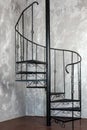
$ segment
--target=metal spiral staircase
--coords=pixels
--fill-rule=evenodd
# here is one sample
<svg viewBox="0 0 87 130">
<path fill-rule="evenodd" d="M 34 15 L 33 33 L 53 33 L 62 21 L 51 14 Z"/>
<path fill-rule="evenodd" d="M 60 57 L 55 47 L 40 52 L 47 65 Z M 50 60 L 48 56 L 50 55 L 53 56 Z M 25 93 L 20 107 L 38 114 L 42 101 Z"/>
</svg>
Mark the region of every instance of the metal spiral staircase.
<svg viewBox="0 0 87 130">
<path fill-rule="evenodd" d="M 34 19 L 35 21 L 34 14 L 34 6 L 38 6 L 38 2 L 35 1 L 22 11 L 22 12 L 15 26 L 15 65 L 16 81 L 21 82 L 25 82 L 27 88 L 37 88 L 44 89 L 46 90 L 47 100 L 47 125 L 50 125 L 53 119 L 56 123 L 60 122 L 62 124 L 67 122 L 76 120 L 81 119 L 81 57 L 77 52 L 69 50 L 52 48 L 46 44 L 46 46 L 44 46 L 40 45 L 35 42 L 34 41 Z M 49 32 L 47 32 L 47 28 L 50 31 L 48 26 L 49 22 L 49 5 L 48 7 L 49 2 L 46 1 L 46 12 L 48 11 L 47 15 L 46 16 L 47 20 L 46 21 L 46 31 L 47 37 L 46 41 L 48 42 Z M 29 25 L 31 25 L 31 32 L 27 31 Z M 31 18 L 31 23 L 27 20 L 30 20 Z M 49 60 L 50 57 L 50 62 Z"/>
</svg>

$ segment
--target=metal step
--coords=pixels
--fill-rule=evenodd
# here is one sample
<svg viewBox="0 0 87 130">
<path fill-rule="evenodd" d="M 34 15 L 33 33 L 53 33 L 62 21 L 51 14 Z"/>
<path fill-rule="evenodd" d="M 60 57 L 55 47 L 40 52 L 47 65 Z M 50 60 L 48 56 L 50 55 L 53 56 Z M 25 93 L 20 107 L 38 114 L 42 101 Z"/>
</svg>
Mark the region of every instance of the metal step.
<svg viewBox="0 0 87 130">
<path fill-rule="evenodd" d="M 48 88 L 45 86 L 28 86 L 25 88 L 46 88 L 44 89 Z"/>
<path fill-rule="evenodd" d="M 73 107 L 75 108 L 69 107 L 65 108 L 67 107 L 63 108 L 51 108 L 51 110 L 52 110 L 56 111 L 54 110 L 65 111 L 81 111 L 79 107 Z"/>
<path fill-rule="evenodd" d="M 16 72 L 16 74 L 46 74 L 46 72 L 38 72 L 28 71 L 30 72 L 24 71 L 18 71 L 20 72 Z"/>
<path fill-rule="evenodd" d="M 50 95 L 52 96 L 56 95 L 60 95 L 65 94 L 64 92 L 60 92 L 54 93 L 56 92 L 51 92 Z"/>
<path fill-rule="evenodd" d="M 55 100 L 51 101 L 51 103 L 55 103 L 62 102 L 79 102 L 81 100 L 77 100 L 73 99 L 75 100 L 69 99 L 58 99 L 60 100 Z"/>
<path fill-rule="evenodd" d="M 27 80 L 29 79 L 25 80 L 24 79 L 22 80 L 21 78 L 20 80 L 16 80 L 14 81 L 23 82 L 30 82 L 28 81 L 32 82 L 30 81 L 35 82 L 35 81 L 38 82 L 43 81 L 44 82 L 47 80 L 43 79 L 39 79 L 35 80 L 33 79 Z"/>
<path fill-rule="evenodd" d="M 68 117 L 56 116 L 52 116 L 50 117 L 56 121 L 59 121 L 65 123 L 72 121 L 79 120 L 82 118 L 78 117 L 80 118 L 76 117 L 71 118 L 73 117 Z"/>
<path fill-rule="evenodd" d="M 25 61 L 18 61 L 15 63 L 19 64 L 23 63 L 32 64 L 46 64 L 46 62 L 35 60 L 27 60 Z"/>
</svg>

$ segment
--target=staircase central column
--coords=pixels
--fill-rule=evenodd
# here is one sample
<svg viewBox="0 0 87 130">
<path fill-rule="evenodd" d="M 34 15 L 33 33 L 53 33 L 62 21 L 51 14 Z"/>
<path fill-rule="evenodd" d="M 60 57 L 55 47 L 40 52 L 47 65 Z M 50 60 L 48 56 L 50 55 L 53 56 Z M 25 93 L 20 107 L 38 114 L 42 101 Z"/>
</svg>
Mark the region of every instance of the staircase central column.
<svg viewBox="0 0 87 130">
<path fill-rule="evenodd" d="M 47 105 L 46 103 L 47 107 L 46 106 L 47 109 L 47 126 L 50 126 L 51 124 L 51 120 L 50 105 L 50 97 L 51 83 L 51 68 L 50 53 L 50 0 L 45 0 L 46 12 L 45 11 L 46 15 L 45 13 L 46 17 L 46 78 L 47 92 L 46 97 Z"/>
</svg>

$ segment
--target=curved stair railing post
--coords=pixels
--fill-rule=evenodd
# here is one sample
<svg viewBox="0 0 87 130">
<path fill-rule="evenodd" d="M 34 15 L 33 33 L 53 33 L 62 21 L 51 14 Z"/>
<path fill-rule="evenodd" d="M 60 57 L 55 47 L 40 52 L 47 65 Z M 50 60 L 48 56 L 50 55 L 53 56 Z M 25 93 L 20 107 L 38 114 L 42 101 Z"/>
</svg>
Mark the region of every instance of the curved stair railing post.
<svg viewBox="0 0 87 130">
<path fill-rule="evenodd" d="M 64 98 L 65 96 L 65 53 L 63 49 L 63 76 L 64 88 Z"/>
<path fill-rule="evenodd" d="M 56 92 L 56 76 L 57 78 L 56 73 L 56 51 L 54 49 L 54 92 Z"/>
</svg>

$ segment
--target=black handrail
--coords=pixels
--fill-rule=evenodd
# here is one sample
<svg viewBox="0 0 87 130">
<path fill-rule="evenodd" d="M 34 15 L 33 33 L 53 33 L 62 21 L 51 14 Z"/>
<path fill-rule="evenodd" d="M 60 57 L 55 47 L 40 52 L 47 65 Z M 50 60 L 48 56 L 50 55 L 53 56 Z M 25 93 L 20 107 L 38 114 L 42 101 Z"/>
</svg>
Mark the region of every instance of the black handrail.
<svg viewBox="0 0 87 130">
<path fill-rule="evenodd" d="M 18 31 L 16 27 L 17 27 L 17 25 L 19 22 L 21 18 L 21 17 L 25 11 L 35 4 L 39 5 L 40 4 L 36 1 L 33 2 L 33 3 L 28 6 L 24 9 L 19 17 L 19 18 L 15 26 L 15 30 L 21 37 L 30 42 L 33 44 L 34 44 L 40 47 L 46 48 L 46 46 L 41 45 L 34 42 L 30 40 L 24 36 Z M 64 51 L 71 52 L 77 54 L 80 58 L 81 59 L 77 62 L 71 63 L 66 65 L 65 68 L 66 72 L 69 73 L 69 71 L 67 69 L 68 66 L 77 64 L 81 62 L 82 60 L 81 55 L 80 57 L 79 53 L 76 52 L 71 50 L 64 49 L 50 48 L 52 50 Z"/>
<path fill-rule="evenodd" d="M 21 17 L 25 11 L 35 4 L 39 5 L 40 4 L 36 1 L 34 1 L 34 2 L 25 8 L 20 15 L 18 20 L 15 26 L 16 29 L 17 25 L 19 22 L 21 18 Z"/>
<path fill-rule="evenodd" d="M 40 47 L 47 48 L 45 46 L 38 44 L 30 40 L 24 36 L 16 29 L 16 32 L 23 38 L 29 42 L 30 42 Z"/>
<path fill-rule="evenodd" d="M 68 66 L 77 64 L 81 62 L 82 60 L 81 56 L 79 55 L 80 54 L 75 51 L 70 50 L 66 49 L 60 49 L 54 48 L 50 48 L 51 50 L 62 51 L 70 52 L 78 55 L 80 59 L 79 60 L 79 61 L 72 63 L 66 65 L 65 68 L 66 72 L 69 73 L 69 71 L 67 69 Z M 30 42 L 40 47 L 46 48 L 46 46 L 41 45 L 37 43 L 30 40 L 24 36 L 15 28 L 15 31 L 23 38 L 29 42 Z"/>
</svg>

